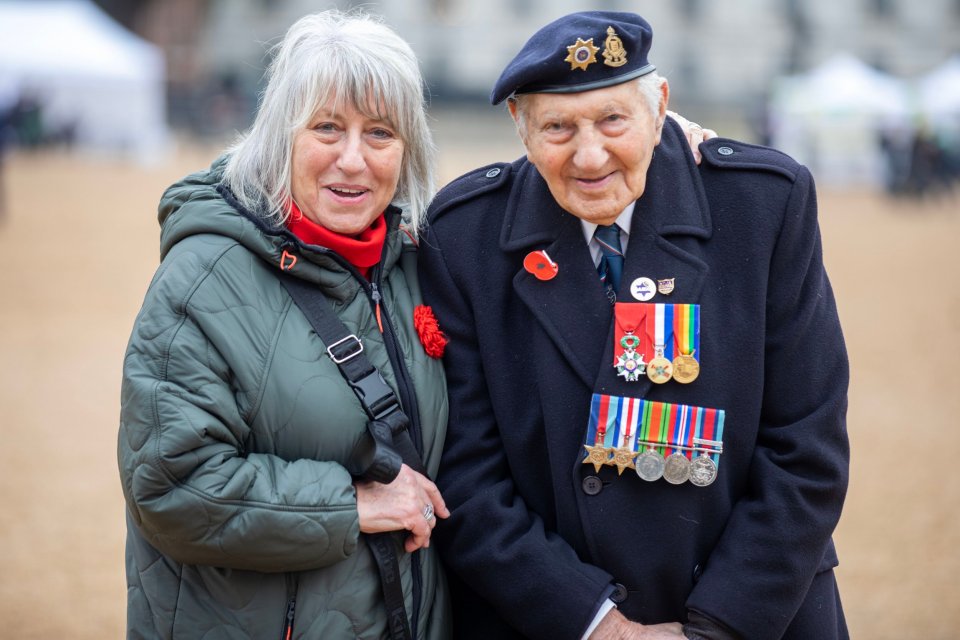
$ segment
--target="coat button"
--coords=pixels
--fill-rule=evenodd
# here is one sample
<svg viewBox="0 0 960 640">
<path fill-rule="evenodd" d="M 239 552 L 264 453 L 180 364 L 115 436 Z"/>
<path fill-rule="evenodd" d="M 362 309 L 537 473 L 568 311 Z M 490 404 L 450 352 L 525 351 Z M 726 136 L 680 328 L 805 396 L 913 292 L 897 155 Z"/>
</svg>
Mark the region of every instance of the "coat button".
<svg viewBox="0 0 960 640">
<path fill-rule="evenodd" d="M 696 582 L 699 580 L 702 574 L 702 568 L 700 564 L 697 564 L 694 568 L 692 574 L 693 581 Z"/>
<path fill-rule="evenodd" d="M 717 153 L 724 156 L 728 156 L 732 155 L 735 151 L 730 147 L 726 146 L 722 146 L 717 149 Z"/>
<path fill-rule="evenodd" d="M 603 484 L 599 476 L 589 475 L 582 480 L 582 489 L 584 493 L 590 496 L 594 496 L 600 493 L 603 487 Z"/>
<path fill-rule="evenodd" d="M 494 178 L 498 176 L 501 172 L 501 168 L 492 168 L 485 174 L 487 178 Z"/>
<path fill-rule="evenodd" d="M 628 596 L 628 592 L 625 586 L 619 583 L 615 583 L 613 592 L 610 596 L 610 600 L 611 600 L 616 604 L 621 604 L 626 600 Z"/>
</svg>

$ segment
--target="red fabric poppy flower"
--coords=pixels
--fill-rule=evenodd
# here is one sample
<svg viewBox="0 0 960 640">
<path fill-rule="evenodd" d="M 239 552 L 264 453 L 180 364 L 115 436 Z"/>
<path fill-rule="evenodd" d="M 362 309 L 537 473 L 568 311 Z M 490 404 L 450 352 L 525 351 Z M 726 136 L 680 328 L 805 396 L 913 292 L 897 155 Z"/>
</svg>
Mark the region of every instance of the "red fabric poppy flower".
<svg viewBox="0 0 960 640">
<path fill-rule="evenodd" d="M 438 359 L 442 357 L 448 339 L 441 331 L 437 320 L 431 308 L 425 305 L 419 305 L 414 308 L 413 318 L 414 320 L 414 326 L 424 347 L 426 354 L 431 357 Z"/>
</svg>

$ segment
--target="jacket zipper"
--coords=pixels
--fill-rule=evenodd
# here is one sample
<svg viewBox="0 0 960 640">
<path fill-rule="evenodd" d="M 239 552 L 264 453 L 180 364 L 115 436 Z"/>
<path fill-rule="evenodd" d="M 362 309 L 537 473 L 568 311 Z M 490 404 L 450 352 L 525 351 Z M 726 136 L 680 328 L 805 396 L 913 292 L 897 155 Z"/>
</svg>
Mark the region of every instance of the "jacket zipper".
<svg viewBox="0 0 960 640">
<path fill-rule="evenodd" d="M 422 447 L 418 406 L 416 402 L 415 390 L 406 367 L 402 352 L 397 342 L 393 327 L 386 309 L 381 312 L 381 296 L 378 285 L 381 280 L 381 267 L 379 262 L 374 268 L 370 282 L 370 297 L 378 322 L 382 319 L 381 330 L 386 329 L 383 333 L 385 344 L 397 378 L 397 385 L 401 395 L 401 403 L 408 408 L 409 426 L 411 438 L 418 453 L 422 456 Z M 422 594 L 422 573 L 420 563 L 420 550 L 411 553 L 412 592 L 411 633 L 412 638 L 417 638 L 419 611 Z"/>
<path fill-rule="evenodd" d="M 292 596 L 288 602 L 286 613 L 286 617 L 284 631 L 281 640 L 291 640 L 294 623 L 296 597 Z"/>
<path fill-rule="evenodd" d="M 378 284 L 380 277 L 379 264 L 376 268 L 376 279 L 370 282 L 369 296 L 379 324 L 382 320 L 384 341 L 388 351 L 388 355 L 395 371 L 401 403 L 407 410 L 410 421 L 410 429 L 411 437 L 418 453 L 422 455 L 422 444 L 420 436 L 420 421 L 414 386 L 406 367 L 404 357 L 396 339 L 396 335 L 387 310 L 381 307 L 382 298 Z"/>
<path fill-rule="evenodd" d="M 285 578 L 288 598 L 282 633 L 280 640 L 291 640 L 294 627 L 295 607 L 299 581 L 299 574 L 286 573 Z"/>
</svg>

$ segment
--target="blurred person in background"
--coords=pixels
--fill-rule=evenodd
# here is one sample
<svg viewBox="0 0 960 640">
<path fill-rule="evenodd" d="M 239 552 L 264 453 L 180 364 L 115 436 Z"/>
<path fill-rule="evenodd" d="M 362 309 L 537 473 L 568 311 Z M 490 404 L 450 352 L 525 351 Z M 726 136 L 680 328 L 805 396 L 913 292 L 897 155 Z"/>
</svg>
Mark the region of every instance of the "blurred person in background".
<svg viewBox="0 0 960 640">
<path fill-rule="evenodd" d="M 703 160 L 698 167 L 676 122 L 667 115 L 669 87 L 648 59 L 653 30 L 643 18 L 633 13 L 586 12 L 567 15 L 535 33 L 500 75 L 490 98 L 494 105 L 506 100 L 528 155 L 516 161 L 486 166 L 454 180 L 433 199 L 420 247 L 420 284 L 448 340 L 444 357 L 451 415 L 437 483 L 452 514 L 434 533 L 450 578 L 456 638 L 523 638 L 559 640 L 647 638 L 828 640 L 848 637 L 833 569 L 838 562 L 831 536 L 841 514 L 848 478 L 847 404 L 848 362 L 833 295 L 822 261 L 814 183 L 808 170 L 778 151 L 718 137 L 700 145 Z"/>
<path fill-rule="evenodd" d="M 13 135 L 12 131 L 11 118 L 12 110 L 6 108 L 0 101 L 0 222 L 6 217 L 6 207 L 5 170 L 7 150 L 10 145 Z"/>
<path fill-rule="evenodd" d="M 15 122 L 15 110 L 19 97 L 19 85 L 11 78 L 0 76 L 0 222 L 6 217 L 6 209 L 5 166 L 8 149 L 12 147 L 16 137 Z"/>
<path fill-rule="evenodd" d="M 437 519 L 449 513 L 430 476 L 436 472 L 448 414 L 438 334 L 430 332 L 429 310 L 421 307 L 412 241 L 433 188 L 434 147 L 427 124 L 418 62 L 408 44 L 370 16 L 329 11 L 300 19 L 277 46 L 256 120 L 242 139 L 209 168 L 170 186 L 160 202 L 161 262 L 135 322 L 124 361 L 118 458 L 127 511 L 128 638 L 449 638 L 448 603 L 438 559 L 429 541 Z M 345 334 L 342 340 L 320 339 L 311 324 L 317 316 Z M 305 311 L 295 292 L 310 291 L 321 312 Z"/>
</svg>

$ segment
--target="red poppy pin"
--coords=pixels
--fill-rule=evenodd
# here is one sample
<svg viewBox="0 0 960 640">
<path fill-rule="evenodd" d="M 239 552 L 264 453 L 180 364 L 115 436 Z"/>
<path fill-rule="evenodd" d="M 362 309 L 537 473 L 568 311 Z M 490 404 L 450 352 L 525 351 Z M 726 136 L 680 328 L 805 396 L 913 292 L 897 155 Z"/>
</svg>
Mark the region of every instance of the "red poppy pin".
<svg viewBox="0 0 960 640">
<path fill-rule="evenodd" d="M 447 343 L 448 339 L 441 331 L 437 320 L 433 312 L 431 307 L 424 305 L 419 305 L 414 308 L 413 316 L 414 326 L 426 353 L 430 357 L 439 359 L 443 356 L 444 350 Z"/>
<path fill-rule="evenodd" d="M 559 268 L 557 264 L 550 259 L 546 252 L 547 251 L 539 250 L 527 254 L 523 262 L 524 269 L 540 280 L 544 281 L 553 279 L 557 275 Z"/>
</svg>

